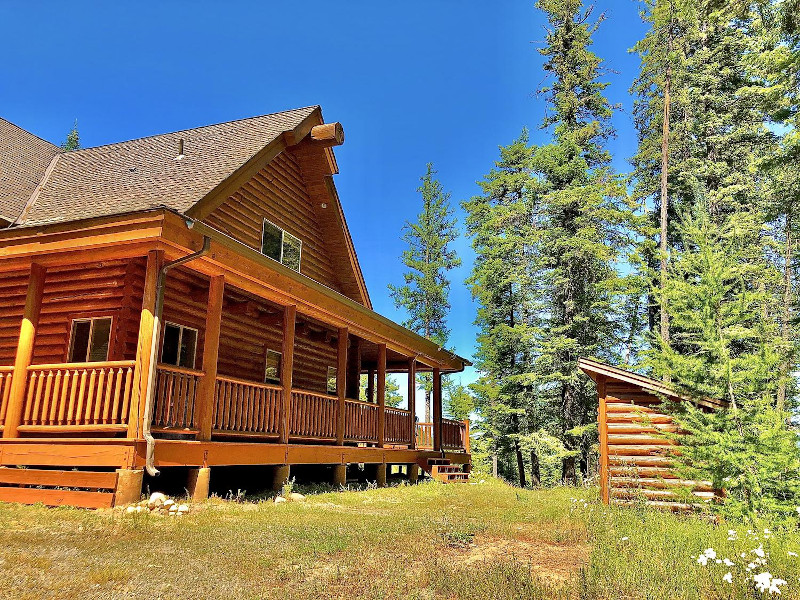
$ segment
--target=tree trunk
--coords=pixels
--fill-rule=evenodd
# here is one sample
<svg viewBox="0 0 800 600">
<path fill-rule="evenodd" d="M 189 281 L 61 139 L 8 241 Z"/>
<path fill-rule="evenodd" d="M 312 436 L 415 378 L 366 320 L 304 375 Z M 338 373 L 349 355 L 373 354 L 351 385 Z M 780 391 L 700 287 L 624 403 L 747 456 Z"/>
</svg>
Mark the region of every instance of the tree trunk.
<svg viewBox="0 0 800 600">
<path fill-rule="evenodd" d="M 785 233 L 784 278 L 783 310 L 781 328 L 781 337 L 785 347 L 789 345 L 790 323 L 792 316 L 792 282 L 793 278 L 792 259 L 793 255 L 792 244 L 792 218 L 793 204 L 789 204 L 786 215 Z M 790 368 L 790 362 L 788 358 L 782 362 L 776 404 L 776 408 L 781 411 L 785 410 L 786 400 L 786 381 Z"/>
<path fill-rule="evenodd" d="M 517 441 L 514 441 L 514 448 L 516 456 L 519 477 L 520 487 L 525 488 L 526 486 L 526 478 L 524 460 L 523 456 L 522 451 Z"/>
<path fill-rule="evenodd" d="M 577 485 L 577 478 L 575 466 L 575 456 L 564 457 L 562 464 L 562 483 Z"/>
<path fill-rule="evenodd" d="M 531 450 L 531 483 L 532 487 L 536 487 L 541 485 L 541 480 L 539 459 L 537 454 L 535 450 Z"/>
<path fill-rule="evenodd" d="M 495 452 L 492 456 L 492 469 L 493 475 L 496 479 L 498 476 L 498 456 L 496 452 L 495 450 Z"/>
</svg>

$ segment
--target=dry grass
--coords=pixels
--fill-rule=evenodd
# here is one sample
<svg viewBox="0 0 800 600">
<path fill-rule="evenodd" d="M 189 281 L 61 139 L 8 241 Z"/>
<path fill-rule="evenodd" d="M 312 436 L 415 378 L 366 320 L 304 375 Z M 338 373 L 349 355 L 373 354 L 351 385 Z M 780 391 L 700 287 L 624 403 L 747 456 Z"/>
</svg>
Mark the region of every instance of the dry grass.
<svg viewBox="0 0 800 600">
<path fill-rule="evenodd" d="M 720 532 L 703 521 L 637 511 L 611 511 L 593 502 L 593 490 L 519 491 L 494 481 L 477 485 L 443 486 L 437 484 L 310 495 L 304 503 L 232 503 L 211 500 L 186 517 L 172 518 L 115 511 L 86 511 L 0 504 L 0 597 L 5 598 L 373 598 L 377 599 L 578 598 L 657 598 L 740 597 L 698 592 L 701 574 L 689 558 Z M 571 502 L 572 498 L 586 498 L 587 504 Z M 787 589 L 782 597 L 798 597 Z M 797 569 L 791 587 L 797 589 Z"/>
</svg>

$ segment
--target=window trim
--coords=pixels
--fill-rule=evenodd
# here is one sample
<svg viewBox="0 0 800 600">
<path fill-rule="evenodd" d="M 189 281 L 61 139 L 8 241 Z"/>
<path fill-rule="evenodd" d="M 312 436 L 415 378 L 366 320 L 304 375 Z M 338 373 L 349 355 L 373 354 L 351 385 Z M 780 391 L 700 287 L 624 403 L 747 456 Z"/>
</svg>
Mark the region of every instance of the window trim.
<svg viewBox="0 0 800 600">
<path fill-rule="evenodd" d="M 65 363 L 74 363 L 107 362 L 112 351 L 112 342 L 114 337 L 115 315 L 103 313 L 101 314 L 93 314 L 82 316 L 73 316 L 69 321 L 69 342 L 67 346 L 67 351 L 65 359 Z M 110 320 L 108 345 L 105 359 L 101 361 L 89 361 L 88 359 L 91 352 L 91 344 L 95 320 L 103 320 L 106 319 Z M 86 322 L 90 322 L 89 341 L 87 347 L 85 360 L 80 361 L 70 359 L 73 353 L 74 341 L 74 324 L 77 322 Z"/>
<path fill-rule="evenodd" d="M 282 376 L 283 362 L 282 352 L 273 350 L 267 348 L 265 356 L 264 381 L 265 384 L 280 384 Z M 275 378 L 267 378 L 266 372 L 269 367 L 269 358 L 270 354 L 278 355 L 278 361 L 277 374 Z"/>
<path fill-rule="evenodd" d="M 164 321 L 164 327 L 161 336 L 161 349 L 159 355 L 159 364 L 163 364 L 167 366 L 172 366 L 178 368 L 188 368 L 192 370 L 196 370 L 197 356 L 197 350 L 199 339 L 199 329 L 193 327 L 170 321 Z M 180 332 L 178 340 L 178 346 L 177 365 L 163 362 L 163 357 L 166 328 L 169 325 L 179 328 Z M 194 352 L 193 363 L 191 367 L 181 367 L 181 353 L 183 334 L 185 329 L 191 330 L 195 332 Z"/>
<path fill-rule="evenodd" d="M 280 247 L 280 255 L 277 262 L 299 273 L 302 262 L 303 250 L 303 241 L 299 237 L 292 234 L 272 221 L 264 217 L 262 221 L 261 242 L 259 252 L 263 255 L 273 260 L 277 260 L 272 257 L 267 255 L 263 252 L 265 227 L 267 223 L 279 230 L 281 232 Z M 299 245 L 297 270 L 295 269 L 284 262 L 284 249 L 286 235 L 297 241 Z"/>
</svg>

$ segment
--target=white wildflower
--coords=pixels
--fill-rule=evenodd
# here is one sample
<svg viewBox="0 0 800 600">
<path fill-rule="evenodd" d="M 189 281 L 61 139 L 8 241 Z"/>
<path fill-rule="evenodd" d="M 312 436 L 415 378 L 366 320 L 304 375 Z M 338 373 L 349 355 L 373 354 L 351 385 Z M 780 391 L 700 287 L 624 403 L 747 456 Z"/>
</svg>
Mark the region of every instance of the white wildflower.
<svg viewBox="0 0 800 600">
<path fill-rule="evenodd" d="M 621 538 L 621 541 L 628 541 L 629 539 L 629 537 L 627 536 Z"/>
<path fill-rule="evenodd" d="M 727 558 L 726 557 L 723 561 L 724 564 L 729 567 L 734 565 L 735 563 L 731 560 Z"/>
<path fill-rule="evenodd" d="M 732 583 L 732 574 L 733 573 L 729 572 L 725 574 L 722 579 L 729 584 Z"/>
<path fill-rule="evenodd" d="M 765 552 L 763 548 L 763 545 L 760 545 L 759 547 L 751 551 L 753 553 L 757 555 L 758 557 L 763 558 L 765 557 Z"/>
<path fill-rule="evenodd" d="M 697 562 L 703 566 L 707 565 L 709 560 L 716 559 L 717 555 L 713 548 L 708 548 L 697 558 Z"/>
<path fill-rule="evenodd" d="M 790 551 L 786 554 L 790 557 L 798 557 L 798 554 L 794 552 Z"/>
<path fill-rule="evenodd" d="M 771 594 L 781 594 L 779 587 L 787 583 L 785 580 L 777 578 L 773 578 L 769 572 L 764 572 L 753 576 L 753 580 L 755 583 L 757 589 L 761 592 L 768 592 Z"/>
</svg>

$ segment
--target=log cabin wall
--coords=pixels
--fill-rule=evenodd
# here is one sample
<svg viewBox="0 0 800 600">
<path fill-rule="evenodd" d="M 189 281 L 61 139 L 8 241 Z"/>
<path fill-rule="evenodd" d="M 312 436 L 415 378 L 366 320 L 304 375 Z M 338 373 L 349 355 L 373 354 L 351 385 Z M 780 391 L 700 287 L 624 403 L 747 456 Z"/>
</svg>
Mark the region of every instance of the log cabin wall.
<svg viewBox="0 0 800 600">
<path fill-rule="evenodd" d="M 76 318 L 111 316 L 112 320 L 112 330 L 107 360 L 131 360 L 135 357 L 144 273 L 144 259 L 128 261 L 109 261 L 48 268 L 45 278 L 41 314 L 35 341 L 32 364 L 40 364 L 68 362 L 71 327 L 72 320 Z M 3 349 L 4 356 L 8 354 L 8 344 L 4 338 Z M 21 313 L 21 309 L 16 319 L 17 335 Z M 8 279 L 4 277 L 4 286 L 8 285 Z M 9 340 L 16 348 L 15 340 Z M 18 300 L 15 295 L 15 308 Z"/>
<path fill-rule="evenodd" d="M 607 447 L 606 463 L 608 470 L 608 496 L 610 501 L 616 503 L 626 503 L 644 499 L 650 504 L 667 508 L 684 509 L 689 507 L 675 492 L 676 488 L 690 487 L 697 503 L 714 497 L 710 482 L 689 482 L 681 480 L 673 470 L 674 462 L 670 456 L 672 450 L 676 449 L 676 442 L 664 433 L 676 433 L 677 428 L 671 415 L 667 414 L 660 397 L 628 383 L 609 379 L 605 385 L 605 431 L 601 430 L 601 451 Z"/>
<path fill-rule="evenodd" d="M 257 250 L 261 250 L 262 229 L 265 218 L 302 240 L 302 251 L 300 273 L 339 292 L 344 293 L 333 267 L 323 232 L 305 184 L 300 166 L 295 156 L 287 151 L 280 154 L 247 183 L 207 216 L 204 222 Z"/>
<path fill-rule="evenodd" d="M 29 270 L 6 273 L 0 278 L 0 366 L 10 366 L 14 364 L 25 301 L 29 277 Z"/>
</svg>

